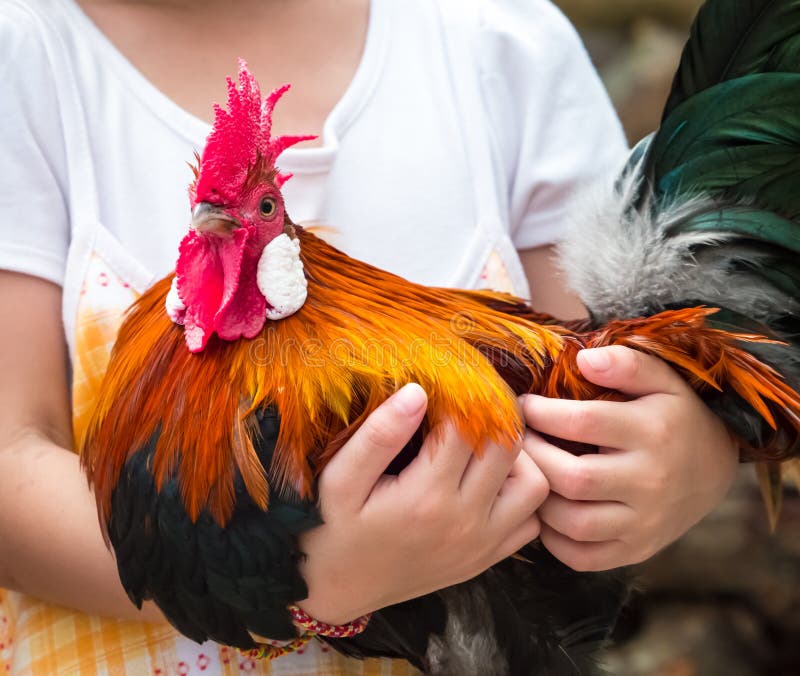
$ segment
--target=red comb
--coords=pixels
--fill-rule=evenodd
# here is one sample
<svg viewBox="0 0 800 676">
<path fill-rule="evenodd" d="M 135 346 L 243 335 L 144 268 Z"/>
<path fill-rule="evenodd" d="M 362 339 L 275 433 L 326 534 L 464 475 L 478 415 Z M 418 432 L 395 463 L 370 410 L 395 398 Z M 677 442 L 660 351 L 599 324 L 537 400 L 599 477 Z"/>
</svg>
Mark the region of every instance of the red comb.
<svg viewBox="0 0 800 676">
<path fill-rule="evenodd" d="M 274 167 L 276 159 L 285 149 L 299 142 L 316 138 L 308 135 L 271 137 L 272 115 L 276 103 L 291 86 L 287 84 L 274 90 L 262 101 L 259 86 L 243 59 L 239 59 L 238 87 L 231 79 L 227 79 L 228 98 L 227 111 L 217 104 L 214 105 L 215 118 L 212 130 L 208 137 L 202 156 L 198 175 L 190 190 L 193 205 L 202 201 L 220 204 L 233 202 L 240 194 L 247 180 L 248 173 L 260 160 L 266 168 Z M 279 189 L 292 174 L 276 173 L 275 183 Z"/>
</svg>

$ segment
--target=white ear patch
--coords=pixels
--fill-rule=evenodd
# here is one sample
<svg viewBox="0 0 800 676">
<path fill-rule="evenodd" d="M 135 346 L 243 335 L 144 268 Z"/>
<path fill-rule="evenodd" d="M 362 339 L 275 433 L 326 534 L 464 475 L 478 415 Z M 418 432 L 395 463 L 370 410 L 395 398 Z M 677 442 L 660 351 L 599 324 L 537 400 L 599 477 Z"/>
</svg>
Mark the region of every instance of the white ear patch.
<svg viewBox="0 0 800 676">
<path fill-rule="evenodd" d="M 172 281 L 171 286 L 166 298 L 165 303 L 166 311 L 171 320 L 175 323 L 183 325 L 186 307 L 178 294 L 177 285 L 177 277 L 174 277 Z"/>
<path fill-rule="evenodd" d="M 257 285 L 271 307 L 266 310 L 266 317 L 271 320 L 278 320 L 292 315 L 302 307 L 307 297 L 307 283 L 300 255 L 300 242 L 296 239 L 292 239 L 284 233 L 273 239 L 265 248 L 258 263 L 257 278 Z"/>
</svg>

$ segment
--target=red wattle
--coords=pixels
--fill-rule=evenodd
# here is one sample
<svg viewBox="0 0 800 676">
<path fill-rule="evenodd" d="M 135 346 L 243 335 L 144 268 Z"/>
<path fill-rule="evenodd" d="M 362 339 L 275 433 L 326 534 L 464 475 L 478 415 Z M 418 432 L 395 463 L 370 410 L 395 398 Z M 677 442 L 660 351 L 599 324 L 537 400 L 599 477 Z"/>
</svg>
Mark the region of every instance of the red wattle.
<svg viewBox="0 0 800 676">
<path fill-rule="evenodd" d="M 257 266 L 261 251 L 252 246 L 248 246 L 243 249 L 243 256 L 238 275 L 238 284 L 234 295 L 228 300 L 224 299 L 215 318 L 215 329 L 220 338 L 227 340 L 236 340 L 242 337 L 247 338 L 252 338 L 259 334 L 266 321 L 266 300 L 257 285 Z"/>
<path fill-rule="evenodd" d="M 253 263 L 250 259 L 259 254 L 247 246 L 250 235 L 249 228 L 242 227 L 234 230 L 230 237 L 201 235 L 192 230 L 181 242 L 176 270 L 179 296 L 186 306 L 184 321 L 185 337 L 189 351 L 198 352 L 204 349 L 212 333 L 216 332 L 224 340 L 235 340 L 241 337 L 251 338 L 258 334 L 265 322 L 266 302 L 256 283 L 257 257 Z"/>
</svg>

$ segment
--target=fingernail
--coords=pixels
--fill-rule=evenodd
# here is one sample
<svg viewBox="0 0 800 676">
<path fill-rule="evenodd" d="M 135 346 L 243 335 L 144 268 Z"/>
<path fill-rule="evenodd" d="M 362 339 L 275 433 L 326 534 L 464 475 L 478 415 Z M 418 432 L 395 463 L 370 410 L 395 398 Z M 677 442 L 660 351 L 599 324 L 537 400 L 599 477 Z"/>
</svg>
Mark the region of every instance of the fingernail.
<svg viewBox="0 0 800 676">
<path fill-rule="evenodd" d="M 419 384 L 411 383 L 406 385 L 393 395 L 392 400 L 393 405 L 403 414 L 409 416 L 417 414 L 427 403 L 427 397 L 425 392 Z"/>
<path fill-rule="evenodd" d="M 595 371 L 605 371 L 609 369 L 611 365 L 611 360 L 607 352 L 601 349 L 589 348 L 581 351 L 582 356 Z"/>
</svg>

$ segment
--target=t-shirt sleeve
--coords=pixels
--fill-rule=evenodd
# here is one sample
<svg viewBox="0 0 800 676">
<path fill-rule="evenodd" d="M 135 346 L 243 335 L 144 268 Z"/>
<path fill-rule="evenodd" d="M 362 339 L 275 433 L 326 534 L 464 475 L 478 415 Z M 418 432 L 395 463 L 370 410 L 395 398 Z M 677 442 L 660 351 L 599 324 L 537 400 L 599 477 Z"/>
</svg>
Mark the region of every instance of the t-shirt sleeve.
<svg viewBox="0 0 800 676">
<path fill-rule="evenodd" d="M 504 171 L 510 233 L 516 248 L 525 249 L 552 243 L 559 238 L 569 209 L 570 197 L 576 189 L 620 165 L 628 147 L 616 113 L 579 37 L 569 21 L 547 0 L 486 0 L 482 6 L 478 46 L 482 88 L 495 148 Z"/>
<path fill-rule="evenodd" d="M 0 8 L 0 164 L 0 268 L 31 274 L 63 285 L 69 234 L 69 221 L 65 195 L 67 181 L 63 134 L 53 73 L 39 29 L 33 17 L 15 4 L 1 3 Z"/>
</svg>

